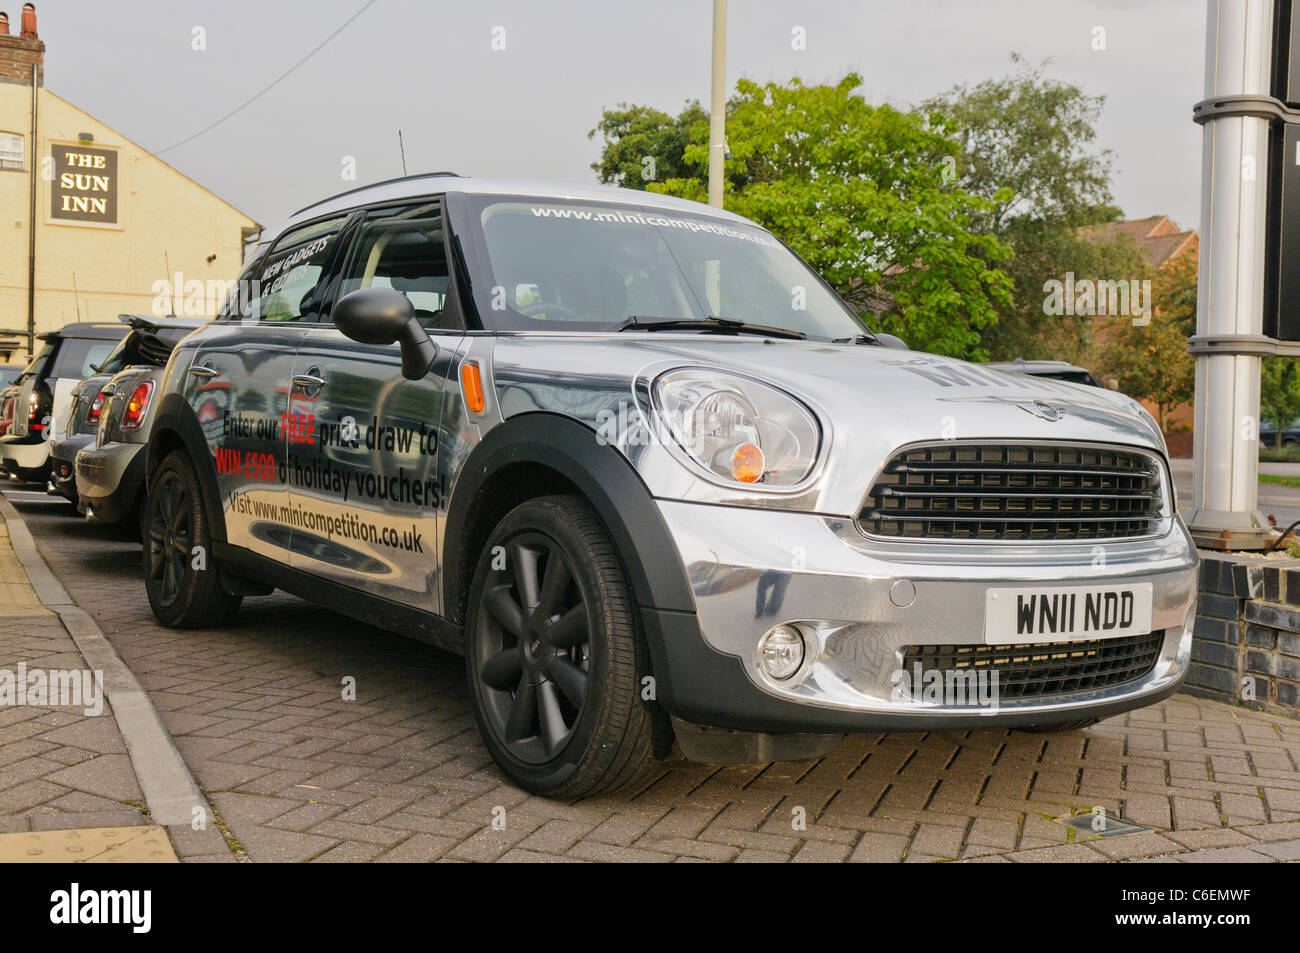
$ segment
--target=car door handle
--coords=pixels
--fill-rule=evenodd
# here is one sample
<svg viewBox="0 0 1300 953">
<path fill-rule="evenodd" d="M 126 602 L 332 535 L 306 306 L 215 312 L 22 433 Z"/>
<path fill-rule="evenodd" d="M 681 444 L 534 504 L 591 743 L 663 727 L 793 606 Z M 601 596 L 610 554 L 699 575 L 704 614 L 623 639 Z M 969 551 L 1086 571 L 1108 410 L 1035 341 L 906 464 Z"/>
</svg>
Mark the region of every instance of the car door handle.
<svg viewBox="0 0 1300 953">
<path fill-rule="evenodd" d="M 318 389 L 325 386 L 327 381 L 320 377 L 309 374 L 296 374 L 291 377 L 293 383 L 304 389 Z"/>
<path fill-rule="evenodd" d="M 209 365 L 192 365 L 189 369 L 189 373 L 202 378 L 211 378 L 216 376 L 221 372 Z"/>
</svg>

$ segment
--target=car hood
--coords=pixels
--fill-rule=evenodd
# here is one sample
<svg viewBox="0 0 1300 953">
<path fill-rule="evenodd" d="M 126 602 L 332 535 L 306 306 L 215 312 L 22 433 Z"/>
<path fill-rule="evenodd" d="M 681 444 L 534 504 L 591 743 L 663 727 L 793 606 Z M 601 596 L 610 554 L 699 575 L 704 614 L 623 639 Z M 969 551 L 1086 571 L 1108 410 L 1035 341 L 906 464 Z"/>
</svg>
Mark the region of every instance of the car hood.
<svg viewBox="0 0 1300 953">
<path fill-rule="evenodd" d="M 658 375 L 675 367 L 695 366 L 743 375 L 781 388 L 805 401 L 818 415 L 829 439 L 824 451 L 824 474 L 812 492 L 797 500 L 797 506 L 830 513 L 853 514 L 874 474 L 901 446 L 918 442 L 996 440 L 1123 444 L 1165 454 L 1163 440 L 1152 418 L 1132 398 L 1107 390 L 994 369 L 946 357 L 869 345 L 842 345 L 752 337 L 655 332 L 612 335 L 508 335 L 498 338 L 493 363 L 499 402 L 504 417 L 531 411 L 556 411 L 582 420 L 594 428 Z"/>
</svg>

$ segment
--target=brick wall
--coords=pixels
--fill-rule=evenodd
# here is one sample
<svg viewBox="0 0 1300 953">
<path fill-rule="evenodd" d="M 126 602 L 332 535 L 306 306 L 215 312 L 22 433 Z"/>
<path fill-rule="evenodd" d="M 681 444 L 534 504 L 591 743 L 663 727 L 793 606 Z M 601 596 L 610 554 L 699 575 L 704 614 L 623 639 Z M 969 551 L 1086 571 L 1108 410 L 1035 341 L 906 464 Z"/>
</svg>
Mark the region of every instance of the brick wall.
<svg viewBox="0 0 1300 953">
<path fill-rule="evenodd" d="M 38 39 L 11 35 L 0 35 L 0 82 L 15 83 L 31 86 L 31 70 L 34 63 L 38 65 L 38 85 L 43 85 L 43 56 L 45 48 L 44 42 Z"/>
<path fill-rule="evenodd" d="M 1300 563 L 1290 558 L 1220 554 L 1201 551 L 1198 610 L 1195 625 L 1191 667 L 1185 689 L 1190 693 L 1218 698 L 1282 714 L 1300 716 Z M 1242 697 L 1248 679 L 1253 680 L 1253 699 Z"/>
</svg>

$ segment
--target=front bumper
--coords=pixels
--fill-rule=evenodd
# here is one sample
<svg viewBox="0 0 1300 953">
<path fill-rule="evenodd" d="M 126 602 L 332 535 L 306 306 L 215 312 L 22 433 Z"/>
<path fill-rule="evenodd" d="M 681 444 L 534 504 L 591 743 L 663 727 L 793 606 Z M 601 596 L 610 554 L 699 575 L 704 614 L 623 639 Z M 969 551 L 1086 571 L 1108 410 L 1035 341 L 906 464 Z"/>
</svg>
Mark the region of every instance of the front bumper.
<svg viewBox="0 0 1300 953">
<path fill-rule="evenodd" d="M 88 447 L 78 452 L 75 461 L 78 508 L 92 523 L 116 523 L 130 515 L 143 488 L 144 476 L 145 444 L 109 442 L 97 447 Z"/>
<path fill-rule="evenodd" d="M 759 732 L 847 732 L 1023 726 L 1103 717 L 1150 704 L 1173 693 L 1186 675 L 1190 654 L 1198 556 L 1182 523 L 1174 519 L 1164 535 L 1147 539 L 1078 543 L 950 543 L 868 540 L 849 519 L 660 500 L 659 504 L 694 593 L 697 613 L 642 610 L 665 705 L 675 716 L 697 724 Z M 1151 630 L 1165 633 L 1153 666 L 1140 677 L 1093 690 L 985 701 L 899 697 L 895 684 L 908 646 L 984 645 L 985 593 L 991 587 L 1101 586 L 1150 582 L 1153 593 Z M 797 678 L 778 683 L 762 672 L 757 649 L 761 637 L 778 623 L 798 623 L 809 635 L 809 660 Z"/>
</svg>

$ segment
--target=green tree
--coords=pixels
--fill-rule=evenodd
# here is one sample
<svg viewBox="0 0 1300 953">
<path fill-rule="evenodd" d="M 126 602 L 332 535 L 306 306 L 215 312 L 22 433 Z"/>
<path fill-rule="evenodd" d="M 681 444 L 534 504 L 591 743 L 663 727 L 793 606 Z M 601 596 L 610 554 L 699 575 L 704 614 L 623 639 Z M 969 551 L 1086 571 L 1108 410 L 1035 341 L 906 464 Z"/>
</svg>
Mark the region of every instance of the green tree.
<svg viewBox="0 0 1300 953">
<path fill-rule="evenodd" d="M 588 132 L 589 139 L 599 134 L 604 142 L 600 159 L 591 166 L 602 183 L 643 190 L 652 181 L 687 176 L 692 174 L 683 161 L 683 153 L 690 142 L 693 127 L 702 122 L 707 130 L 708 114 L 697 101 L 689 101 L 676 117 L 649 107 L 620 103 L 616 109 L 605 109 L 596 127 Z"/>
<path fill-rule="evenodd" d="M 1300 372 L 1295 358 L 1277 357 L 1265 357 L 1262 363 L 1261 374 L 1260 419 L 1272 423 L 1278 430 L 1274 445 L 1280 449 L 1282 444 L 1281 431 L 1289 426 L 1290 422 L 1300 417 Z"/>
<path fill-rule="evenodd" d="M 1110 150 L 1089 151 L 1106 98 L 1087 95 L 1080 87 L 1047 78 L 1044 64 L 1031 68 L 1020 55 L 1012 53 L 1012 61 L 1021 67 L 1015 74 L 970 86 L 962 84 L 921 104 L 923 109 L 943 114 L 955 124 L 954 137 L 959 145 L 959 182 L 965 189 L 991 202 L 987 214 L 979 224 L 986 231 L 1002 233 L 1014 223 L 1028 221 L 1055 222 L 1078 226 L 1111 220 L 1118 215 L 1108 187 L 1112 160 Z"/>
<path fill-rule="evenodd" d="M 1083 362 L 1093 356 L 1093 321 L 1088 318 L 1044 314 L 1045 283 L 1072 272 L 1079 278 L 1124 280 L 1142 277 L 1146 267 L 1134 243 L 1122 235 L 1104 239 L 1080 234 L 1080 227 L 1112 221 L 1120 215 L 1110 194 L 1111 154 L 1092 149 L 1105 97 L 1087 95 L 1080 87 L 1048 78 L 1044 65 L 1030 67 L 1018 54 L 1012 56 L 1019 69 L 1009 76 L 954 88 L 923 103 L 922 108 L 948 118 L 959 147 L 957 177 L 961 187 L 987 201 L 986 210 L 972 218 L 972 228 L 993 235 L 1013 249 L 1013 257 L 999 264 L 1013 284 L 1013 305 L 984 335 L 984 346 L 996 359 L 1052 358 Z"/>
<path fill-rule="evenodd" d="M 916 347 L 942 354 L 984 358 L 979 335 L 1010 303 L 1008 277 L 996 266 L 1009 252 L 997 239 L 971 231 L 972 218 L 989 214 L 988 203 L 955 186 L 949 173 L 956 147 L 943 118 L 869 104 L 857 91 L 861 78 L 851 74 L 835 85 L 806 86 L 797 78 L 786 84 L 740 81 L 727 109 L 727 140 L 730 156 L 725 165 L 725 207 L 765 225 L 800 255 L 863 316 L 871 316 L 876 327 L 903 337 Z M 649 190 L 704 201 L 707 193 L 708 117 L 695 118 L 682 160 L 686 173 L 645 184 Z M 626 168 L 626 159 L 617 160 L 624 139 L 607 140 L 604 151 L 610 168 Z"/>
<path fill-rule="evenodd" d="M 1187 351 L 1187 339 L 1195 330 L 1197 287 L 1197 260 L 1190 256 L 1182 256 L 1152 276 L 1150 322 L 1145 324 L 1114 318 L 1098 332 L 1103 341 L 1099 350 L 1100 370 L 1103 376 L 1116 378 L 1121 391 L 1135 398 L 1152 401 L 1157 407 L 1157 418 L 1163 431 L 1168 429 L 1168 414 L 1173 408 L 1190 400 L 1194 394 L 1195 361 Z"/>
</svg>

